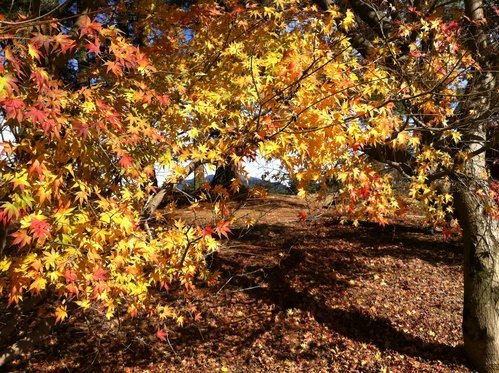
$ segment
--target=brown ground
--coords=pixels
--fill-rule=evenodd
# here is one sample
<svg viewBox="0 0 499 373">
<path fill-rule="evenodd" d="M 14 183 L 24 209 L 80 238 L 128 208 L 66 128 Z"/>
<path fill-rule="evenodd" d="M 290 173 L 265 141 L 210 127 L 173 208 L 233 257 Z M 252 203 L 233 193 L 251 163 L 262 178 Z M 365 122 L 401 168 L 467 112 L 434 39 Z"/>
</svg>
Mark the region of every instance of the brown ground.
<svg viewBox="0 0 499 373">
<path fill-rule="evenodd" d="M 463 291 L 462 286 L 462 255 L 460 245 L 419 227 L 415 219 L 404 218 L 404 223 L 381 227 L 367 222 L 356 228 L 338 224 L 334 217 L 324 216 L 304 222 L 298 219 L 297 213 L 306 208 L 298 198 L 270 196 L 267 200 L 252 202 L 238 213 L 260 219 L 252 230 L 235 229 L 232 238 L 210 261 L 213 270 L 222 273 L 216 285 L 208 287 L 200 285 L 191 296 L 191 302 L 203 316 L 200 321 L 189 321 L 183 328 L 175 327 L 168 334 L 169 341 L 163 342 L 154 337 L 155 328 L 140 319 L 120 323 L 74 318 L 59 326 L 46 342 L 27 357 L 16 361 L 6 369 L 13 371 L 162 371 L 209 372 L 220 371 L 255 372 L 263 371 L 284 372 L 469 372 L 462 354 L 460 324 Z M 183 218 L 192 219 L 191 213 L 185 212 Z"/>
</svg>

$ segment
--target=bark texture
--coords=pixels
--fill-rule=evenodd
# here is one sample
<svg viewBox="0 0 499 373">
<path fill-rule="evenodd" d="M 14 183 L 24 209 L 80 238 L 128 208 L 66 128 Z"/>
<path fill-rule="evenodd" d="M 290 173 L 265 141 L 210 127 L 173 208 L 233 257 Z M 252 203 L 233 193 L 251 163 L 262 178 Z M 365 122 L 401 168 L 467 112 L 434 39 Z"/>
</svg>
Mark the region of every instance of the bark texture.
<svg viewBox="0 0 499 373">
<path fill-rule="evenodd" d="M 469 81 L 467 91 L 472 94 L 468 100 L 462 102 L 460 109 L 460 119 L 467 125 L 461 149 L 474 156 L 466 162 L 464 175 L 455 179 L 455 202 L 458 215 L 463 232 L 464 250 L 464 293 L 463 326 L 464 345 L 467 356 L 472 365 L 480 372 L 499 372 L 499 221 L 492 218 L 488 212 L 487 205 L 494 202 L 487 198 L 490 187 L 488 181 L 489 176 L 486 157 L 486 150 L 490 145 L 490 129 L 493 124 L 493 114 L 497 96 L 497 74 L 495 66 L 497 59 L 484 29 L 486 24 L 484 12 L 484 3 L 480 0 L 466 0 L 465 5 L 465 12 L 470 21 L 469 28 L 469 47 L 474 53 L 475 58 L 481 67 L 481 71 L 474 71 L 474 78 Z"/>
<path fill-rule="evenodd" d="M 488 214 L 479 198 L 472 190 L 461 189 L 456 195 L 456 205 L 458 209 L 464 238 L 464 293 L 463 330 L 465 350 L 468 358 L 475 368 L 482 372 L 499 372 L 499 221 L 491 218 Z"/>
</svg>

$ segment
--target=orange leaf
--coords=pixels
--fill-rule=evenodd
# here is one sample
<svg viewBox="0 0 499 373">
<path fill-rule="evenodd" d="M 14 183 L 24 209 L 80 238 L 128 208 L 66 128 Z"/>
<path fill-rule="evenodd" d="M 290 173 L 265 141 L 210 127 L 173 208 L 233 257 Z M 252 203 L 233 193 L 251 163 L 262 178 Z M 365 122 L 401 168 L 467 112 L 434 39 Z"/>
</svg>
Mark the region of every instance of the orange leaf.
<svg viewBox="0 0 499 373">
<path fill-rule="evenodd" d="M 231 233 L 231 229 L 229 227 L 230 221 L 219 221 L 217 224 L 217 226 L 216 230 L 220 238 L 222 235 L 228 239 L 228 233 Z"/>
<path fill-rule="evenodd" d="M 13 245 L 19 245 L 20 247 L 21 248 L 25 246 L 30 244 L 32 239 L 29 235 L 28 237 L 26 230 L 21 230 L 19 231 L 14 233 L 11 235 L 15 238 L 13 242 Z"/>
<path fill-rule="evenodd" d="M 119 164 L 124 168 L 128 168 L 133 165 L 133 160 L 135 160 L 131 157 L 125 155 L 120 159 Z"/>
</svg>

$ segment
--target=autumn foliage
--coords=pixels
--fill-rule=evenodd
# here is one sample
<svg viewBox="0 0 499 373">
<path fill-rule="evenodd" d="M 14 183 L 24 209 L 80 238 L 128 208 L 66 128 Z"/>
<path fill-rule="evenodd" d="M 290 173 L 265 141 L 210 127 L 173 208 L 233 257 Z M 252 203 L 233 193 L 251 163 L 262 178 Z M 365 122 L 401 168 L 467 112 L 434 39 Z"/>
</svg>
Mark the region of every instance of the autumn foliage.
<svg viewBox="0 0 499 373">
<path fill-rule="evenodd" d="M 462 23 L 446 19 L 444 13 L 405 8 L 385 39 L 375 38 L 367 58 L 361 58 L 352 45 L 352 32 L 357 26 L 354 12 L 333 6 L 325 13 L 312 4 L 294 0 L 275 1 L 265 6 L 254 3 L 199 1 L 188 9 L 154 1 L 136 1 L 131 6 L 138 18 L 127 36 L 108 10 L 76 15 L 71 26 L 49 16 L 33 23 L 25 20 L 1 24 L 0 85 L 1 125 L 1 220 L 6 234 L 0 264 L 0 289 L 11 304 L 33 295 L 50 295 L 56 321 L 67 319 L 70 304 L 104 313 L 109 319 L 123 309 L 131 316 L 155 313 L 161 319 L 172 318 L 182 324 L 183 314 L 154 293 L 193 288 L 195 278 L 207 279 L 206 256 L 218 249 L 220 239 L 230 235 L 231 215 L 223 201 L 240 186 L 237 179 L 230 188 L 206 186 L 197 198 L 212 201 L 215 219 L 212 226 L 196 226 L 177 219 L 155 221 L 143 213 L 144 205 L 161 187 L 153 183 L 156 168 L 168 169 L 167 183 L 174 184 L 186 178 L 187 164 L 231 165 L 243 174 L 242 162 L 256 158 L 279 159 L 286 174 L 297 179 L 302 196 L 309 181 L 326 184 L 332 180 L 338 184 L 337 211 L 347 220 L 369 219 L 385 225 L 402 206 L 394 187 L 402 174 L 407 177 L 406 196 L 424 204 L 433 223 L 455 229 L 458 225 L 445 217 L 453 211 L 453 196 L 434 181 L 454 172 L 464 172 L 469 154 L 456 148 L 462 138 L 461 126 L 452 119 L 471 69 L 480 69 L 461 41 Z M 384 153 L 397 154 L 408 149 L 411 159 L 382 158 Z M 486 207 L 493 215 L 498 207 L 492 203 Z M 159 327 L 157 337 L 165 340 L 165 332 Z M 439 134 L 429 141 L 427 132 Z"/>
</svg>

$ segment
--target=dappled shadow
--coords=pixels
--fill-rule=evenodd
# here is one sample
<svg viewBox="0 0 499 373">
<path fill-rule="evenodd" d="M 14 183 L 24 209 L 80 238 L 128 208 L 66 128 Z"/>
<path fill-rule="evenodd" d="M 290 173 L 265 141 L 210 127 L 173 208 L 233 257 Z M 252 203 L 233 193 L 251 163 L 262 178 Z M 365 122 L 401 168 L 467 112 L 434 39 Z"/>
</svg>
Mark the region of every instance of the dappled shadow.
<svg viewBox="0 0 499 373">
<path fill-rule="evenodd" d="M 461 348 L 431 340 L 398 325 L 389 313 L 371 313 L 349 301 L 349 297 L 362 296 L 352 285 L 352 281 L 365 284 L 384 270 L 396 270 L 384 262 L 384 258 L 396 258 L 398 262 L 420 259 L 433 265 L 446 265 L 453 268 L 461 265 L 462 254 L 458 244 L 443 242 L 419 227 L 398 225 L 382 227 L 368 223 L 356 228 L 329 220 L 320 222 L 316 225 L 296 224 L 292 227 L 278 221 L 274 224 L 257 224 L 249 231 L 233 229 L 233 237 L 220 252 L 213 254 L 209 259 L 211 270 L 220 274 L 216 287 L 207 288 L 201 282 L 202 295 L 191 299 L 204 317 L 198 321 L 188 320 L 185 327 L 170 325 L 169 343 L 160 343 L 155 336 L 155 327 L 142 320 L 128 320 L 112 328 L 92 319 L 92 326 L 86 326 L 82 319 L 58 326 L 56 331 L 61 337 L 33 354 L 33 359 L 39 359 L 49 365 L 73 355 L 66 369 L 82 371 L 111 370 L 117 366 L 126 366 L 131 360 L 136 368 L 148 369 L 156 364 L 179 364 L 186 359 L 205 359 L 209 357 L 220 360 L 235 356 L 247 366 L 251 366 L 262 344 L 275 361 L 298 359 L 307 360 L 321 359 L 348 339 L 355 345 L 368 344 L 382 351 L 390 351 L 433 364 L 439 361 L 451 365 L 464 365 Z M 299 354 L 282 341 L 289 336 L 288 310 L 298 310 L 314 319 L 314 331 L 325 335 L 342 336 L 343 340 L 334 337 L 320 346 Z M 305 324 L 297 326 L 296 333 L 303 336 L 312 325 Z M 396 302 L 399 297 L 381 298 L 380 302 Z M 394 284 L 393 288 L 385 287 L 385 293 L 394 292 L 400 284 Z M 166 296 L 167 304 L 174 301 Z M 300 321 L 307 322 L 304 315 Z M 418 307 L 414 303 L 408 307 Z"/>
<path fill-rule="evenodd" d="M 262 241 L 266 241 L 270 239 L 275 239 L 278 235 L 287 234 L 289 233 L 289 227 L 287 227 L 283 224 L 255 224 L 248 228 L 232 228 L 231 238 L 235 239 L 240 242 L 246 243 L 250 242 L 255 243 L 261 243 Z"/>
<path fill-rule="evenodd" d="M 276 306 L 282 311 L 289 309 L 299 309 L 312 314 L 317 321 L 325 325 L 332 330 L 354 340 L 361 342 L 373 344 L 382 350 L 390 350 L 431 361 L 440 361 L 451 364 L 464 362 L 459 358 L 462 354 L 462 348 L 433 342 L 429 343 L 419 338 L 404 332 L 394 327 L 388 318 L 374 317 L 352 307 L 348 310 L 336 308 L 332 309 L 325 304 L 325 299 L 319 300 L 305 291 L 298 291 L 289 285 L 285 277 L 287 272 L 303 260 L 303 253 L 293 249 L 288 258 L 269 276 L 269 288 L 259 288 L 249 292 L 254 296 Z M 346 284 L 339 284 L 341 289 Z"/>
<path fill-rule="evenodd" d="M 302 241 L 300 248 L 290 250 L 287 256 L 272 268 L 266 268 L 257 276 L 239 276 L 231 279 L 230 289 L 249 289 L 245 292 L 259 301 L 263 300 L 274 310 L 273 314 L 284 313 L 289 309 L 299 309 L 307 313 L 311 313 L 315 319 L 333 331 L 358 342 L 372 344 L 381 350 L 390 350 L 429 361 L 441 361 L 447 364 L 464 364 L 461 347 L 456 347 L 436 342 L 430 342 L 394 327 L 389 318 L 370 315 L 352 306 L 348 309 L 328 307 L 326 297 L 311 296 L 311 288 L 328 288 L 328 295 L 342 296 L 344 291 L 350 287 L 346 278 L 338 278 L 335 274 L 347 275 L 351 279 L 371 276 L 370 269 L 357 259 L 361 257 L 378 257 L 389 256 L 402 259 L 418 258 L 434 264 L 439 263 L 458 265 L 461 259 L 458 245 L 440 242 L 436 245 L 431 235 L 420 228 L 399 226 L 391 227 L 383 231 L 374 225 L 362 234 L 348 231 L 334 231 L 323 241 L 324 247 L 307 250 Z M 271 321 L 266 321 L 264 326 L 241 338 L 237 349 L 242 352 L 248 348 L 263 334 L 270 331 L 276 325 Z M 220 256 L 217 261 L 223 277 L 227 278 L 243 271 L 237 258 L 230 260 Z M 333 238 L 371 245 L 353 251 L 335 250 Z M 391 245 L 389 237 L 394 229 L 398 235 L 415 233 L 423 235 L 422 239 L 411 237 L 397 237 L 397 245 Z M 306 287 L 300 291 L 290 285 L 289 277 L 298 278 Z M 289 229 L 283 245 L 295 244 L 304 238 L 293 237 Z M 249 266 L 245 270 L 257 270 L 257 266 Z M 373 237 L 376 228 L 380 236 Z M 262 231 L 265 227 L 259 227 L 256 232 Z M 267 226 L 270 231 L 275 226 Z"/>
<path fill-rule="evenodd" d="M 361 222 L 361 226 L 364 232 L 359 235 L 359 229 L 348 225 L 340 225 L 337 220 L 329 220 L 325 225 L 333 229 L 328 230 L 327 239 L 332 240 L 341 239 L 353 243 L 357 243 L 362 249 L 358 254 L 369 257 L 376 257 L 389 256 L 401 259 L 419 258 L 432 264 L 442 264 L 454 266 L 461 266 L 463 258 L 462 245 L 458 239 L 450 239 L 444 240 L 440 233 L 433 234 L 426 228 L 396 224 L 387 225 L 383 227 L 375 223 L 367 222 Z"/>
</svg>

